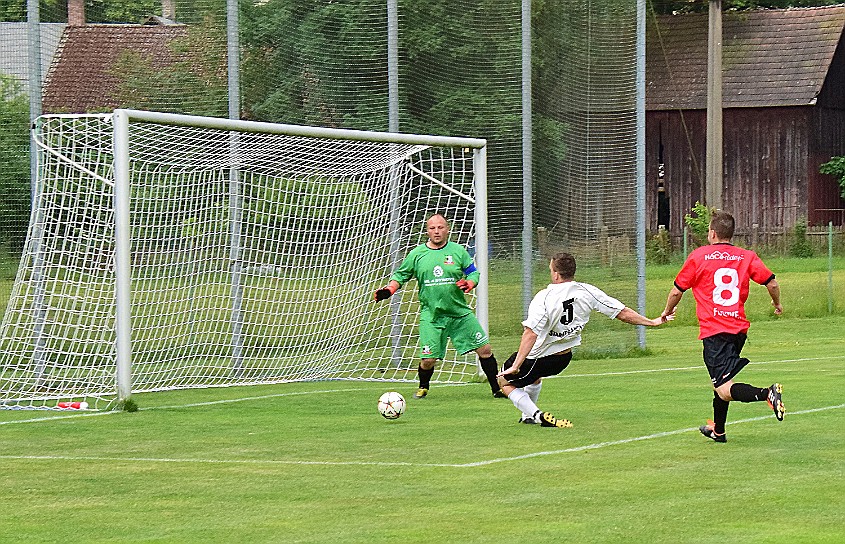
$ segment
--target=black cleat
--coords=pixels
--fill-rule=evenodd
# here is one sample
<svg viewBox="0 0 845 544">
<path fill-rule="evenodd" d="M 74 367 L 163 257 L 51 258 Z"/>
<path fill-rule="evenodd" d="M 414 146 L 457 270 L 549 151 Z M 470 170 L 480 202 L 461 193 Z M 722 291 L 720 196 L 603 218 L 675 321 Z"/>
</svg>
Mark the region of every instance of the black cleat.
<svg viewBox="0 0 845 544">
<path fill-rule="evenodd" d="M 532 424 L 532 425 L 537 423 L 537 421 L 535 421 L 534 417 L 520 417 L 519 422 L 519 423 L 526 424 Z"/>
<path fill-rule="evenodd" d="M 782 399 L 782 385 L 778 383 L 774 383 L 769 389 L 767 400 L 769 407 L 773 410 L 777 420 L 782 421 L 785 413 L 785 408 Z"/>
<path fill-rule="evenodd" d="M 699 427 L 701 434 L 711 439 L 716 442 L 722 443 L 726 443 L 726 434 L 717 434 L 715 431 L 715 425 L 712 420 L 708 420 L 707 424 Z"/>
<path fill-rule="evenodd" d="M 508 398 L 506 394 L 501 390 L 503 389 L 498 389 L 491 394 L 495 398 Z"/>
</svg>

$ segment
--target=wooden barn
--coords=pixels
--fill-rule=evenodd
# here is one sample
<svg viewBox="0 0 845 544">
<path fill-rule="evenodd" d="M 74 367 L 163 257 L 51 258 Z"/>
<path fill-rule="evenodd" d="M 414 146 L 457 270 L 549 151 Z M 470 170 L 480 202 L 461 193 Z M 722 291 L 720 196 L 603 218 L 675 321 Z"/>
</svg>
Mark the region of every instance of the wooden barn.
<svg viewBox="0 0 845 544">
<path fill-rule="evenodd" d="M 820 165 L 845 152 L 845 4 L 827 7 L 723 13 L 723 208 L 736 216 L 738 234 L 749 234 L 753 228 L 762 232 L 782 232 L 793 228 L 799 220 L 812 225 L 827 225 L 829 221 L 840 227 L 845 223 L 845 204 L 835 177 L 818 173 Z M 646 92 L 646 158 L 647 228 L 654 233 L 663 224 L 675 239 L 683 232 L 684 216 L 696 202 L 705 200 L 708 13 L 651 17 L 647 31 Z"/>
</svg>

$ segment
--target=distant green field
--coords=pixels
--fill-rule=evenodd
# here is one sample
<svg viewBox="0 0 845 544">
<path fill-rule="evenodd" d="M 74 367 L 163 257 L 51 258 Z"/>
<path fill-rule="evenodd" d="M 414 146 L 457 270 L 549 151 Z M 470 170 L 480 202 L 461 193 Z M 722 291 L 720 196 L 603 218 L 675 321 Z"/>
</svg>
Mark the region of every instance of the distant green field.
<svg viewBox="0 0 845 544">
<path fill-rule="evenodd" d="M 170 385 L 192 377 L 200 367 L 218 366 L 220 371 L 202 370 L 224 381 L 229 374 L 229 346 L 216 340 L 228 333 L 230 285 L 222 273 L 203 275 L 200 286 L 177 278 L 156 284 L 154 289 L 144 289 L 147 280 L 138 280 L 133 315 L 139 331 L 174 331 L 173 335 L 154 332 L 138 332 L 133 339 L 137 372 L 134 380 L 135 390 L 161 389 L 161 376 L 166 376 Z M 377 361 L 387 349 L 388 321 L 382 321 L 382 331 L 353 329 L 356 322 L 335 320 L 334 307 L 312 303 L 312 283 L 301 279 L 286 280 L 285 285 L 276 285 L 274 278 L 252 277 L 244 286 L 265 286 L 242 307 L 251 315 L 243 329 L 246 334 L 245 346 L 262 355 L 253 362 L 247 357 L 243 363 L 243 377 L 259 380 L 268 361 L 285 361 L 284 381 L 327 375 L 312 371 L 312 360 L 302 356 L 299 346 L 276 346 L 278 338 L 289 336 L 302 308 L 308 308 L 308 319 L 316 323 L 330 323 L 354 341 L 354 348 L 322 356 L 321 360 L 333 360 L 337 372 L 358 367 L 358 360 Z M 828 315 L 828 263 L 826 258 L 802 259 L 768 258 L 768 262 L 783 286 L 784 318 L 774 317 L 765 288 L 753 285 L 747 311 L 753 321 L 779 321 L 788 317 L 819 317 Z M 502 361 L 517 348 L 522 329 L 522 265 L 511 261 L 493 261 L 489 272 L 489 329 L 493 346 Z M 612 357 L 639 354 L 635 328 L 597 314 L 590 324 L 583 346 L 577 349 L 576 359 Z M 632 262 L 618 262 L 613 266 L 580 265 L 576 278 L 596 285 L 633 308 L 637 308 L 636 267 Z M 92 328 L 97 332 L 83 334 L 78 342 L 73 338 L 75 323 L 68 323 L 65 350 L 81 357 L 109 359 L 110 328 Z M 49 311 L 72 316 L 96 314 L 102 305 L 97 301 L 109 293 L 99 284 L 90 286 L 90 293 L 74 292 L 74 296 L 52 298 Z M 647 267 L 647 316 L 659 315 L 681 259 L 676 264 Z M 834 260 L 832 315 L 845 315 L 845 258 Z M 25 353 L 29 342 L 26 319 L 5 331 L 21 343 L 16 352 L 13 343 L 3 344 L 9 353 Z M 336 285 L 337 297 L 369 302 L 371 292 L 368 287 Z M 0 277 L 0 310 L 5 308 L 14 281 L 9 258 Z M 687 294 L 678 309 L 676 326 L 695 324 L 693 296 Z M 318 327 L 298 327 L 297 338 L 302 345 L 316 345 L 324 332 Z M 549 282 L 547 263 L 536 261 L 532 294 Z M 67 365 L 65 374 L 53 374 L 52 379 L 88 380 L 75 365 Z M 162 353 L 178 353 L 180 357 L 164 362 L 156 359 Z M 369 303 L 367 311 L 386 313 L 386 306 Z M 278 308 L 293 310 L 294 322 L 290 322 Z M 102 387 L 111 395 L 109 375 L 104 375 Z M 412 318 L 405 325 L 405 332 L 413 337 Z M 414 310 L 415 302 L 403 307 L 403 313 Z M 155 374 L 145 375 L 142 369 L 155 367 Z M 409 360 L 408 368 L 416 368 L 415 360 Z M 5 378 L 16 380 L 17 375 L 7 374 Z M 451 378 L 437 374 L 434 380 Z M 51 363 L 61 367 L 61 362 L 51 359 Z M 377 365 L 366 371 L 378 371 Z"/>
<path fill-rule="evenodd" d="M 782 381 L 788 416 L 778 423 L 764 403 L 731 405 L 727 444 L 713 444 L 695 430 L 711 415 L 709 380 L 701 362 L 696 326 L 680 323 L 648 331 L 648 357 L 574 361 L 561 377 L 546 379 L 539 406 L 574 421 L 573 429 L 552 429 L 516 424 L 518 413 L 509 401 L 491 399 L 486 384 L 434 387 L 428 399 L 409 402 L 406 414 L 397 421 L 382 420 L 375 407 L 378 394 L 392 387 L 409 397 L 414 386 L 335 381 L 138 395 L 139 413 L 70 414 L 0 410 L 0 540 L 12 542 L 290 542 L 302 543 L 443 542 L 552 542 L 839 543 L 845 541 L 845 455 L 845 317 L 801 318 L 787 315 L 753 324 L 745 353 L 753 361 L 740 376 L 758 386 Z"/>
<path fill-rule="evenodd" d="M 783 318 L 806 317 L 823 317 L 828 315 L 828 258 L 804 258 L 767 257 L 764 261 L 776 275 L 781 286 L 782 300 L 785 310 Z M 499 263 L 491 270 L 490 331 L 494 348 L 501 344 L 503 350 L 515 351 L 521 332 L 522 309 L 521 288 L 521 265 Z M 579 267 L 576 276 L 578 280 L 594 284 L 632 308 L 637 308 L 636 282 L 635 271 L 630 269 L 612 269 L 596 267 Z M 666 297 L 682 262 L 669 265 L 649 265 L 646 269 L 646 312 L 650 318 L 659 315 L 665 306 Z M 598 350 L 605 331 L 633 335 L 633 328 L 616 321 L 610 321 L 600 315 L 594 315 L 584 336 L 583 352 Z M 746 310 L 751 321 L 777 321 L 782 318 L 773 315 L 770 299 L 765 288 L 752 283 Z M 833 315 L 845 316 L 845 258 L 839 256 L 833 260 Z M 677 310 L 675 326 L 696 325 L 695 306 L 692 294 L 688 293 L 683 298 Z M 535 291 L 545 287 L 549 281 L 547 263 L 538 262 L 534 275 Z"/>
</svg>

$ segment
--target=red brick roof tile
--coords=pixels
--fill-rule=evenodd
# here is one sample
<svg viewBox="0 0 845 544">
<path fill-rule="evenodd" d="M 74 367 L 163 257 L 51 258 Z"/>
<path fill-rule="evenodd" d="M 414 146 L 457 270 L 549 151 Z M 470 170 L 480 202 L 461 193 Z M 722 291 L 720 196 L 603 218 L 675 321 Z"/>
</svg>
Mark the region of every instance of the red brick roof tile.
<svg viewBox="0 0 845 544">
<path fill-rule="evenodd" d="M 42 106 L 44 113 L 78 113 L 109 110 L 121 106 L 116 95 L 120 83 L 115 64 L 126 51 L 138 53 L 155 68 L 171 64 L 175 59 L 169 47 L 170 41 L 187 36 L 187 27 L 180 25 L 153 26 L 92 24 L 83 26 L 67 26 L 47 77 Z"/>
</svg>

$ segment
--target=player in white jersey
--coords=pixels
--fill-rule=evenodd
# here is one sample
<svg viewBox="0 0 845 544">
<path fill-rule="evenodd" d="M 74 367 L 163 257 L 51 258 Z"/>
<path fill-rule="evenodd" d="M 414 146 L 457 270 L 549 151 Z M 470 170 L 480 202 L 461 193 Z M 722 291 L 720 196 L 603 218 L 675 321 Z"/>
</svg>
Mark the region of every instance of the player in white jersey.
<svg viewBox="0 0 845 544">
<path fill-rule="evenodd" d="M 537 293 L 530 304 L 527 319 L 522 322 L 524 329 L 518 350 L 505 362 L 503 371 L 498 374 L 501 389 L 522 413 L 521 423 L 538 423 L 543 426 L 563 428 L 573 426 L 568 420 L 555 418 L 551 413 L 540 411 L 536 404 L 540 391 L 542 377 L 558 374 L 567 367 L 572 358 L 571 349 L 581 344 L 581 332 L 589 321 L 592 311 L 597 311 L 609 317 L 634 325 L 657 326 L 675 318 L 673 314 L 653 319 L 646 318 L 593 285 L 574 281 L 576 263 L 573 256 L 567 253 L 559 253 L 553 256 L 549 265 L 552 283 L 546 288 Z"/>
</svg>

